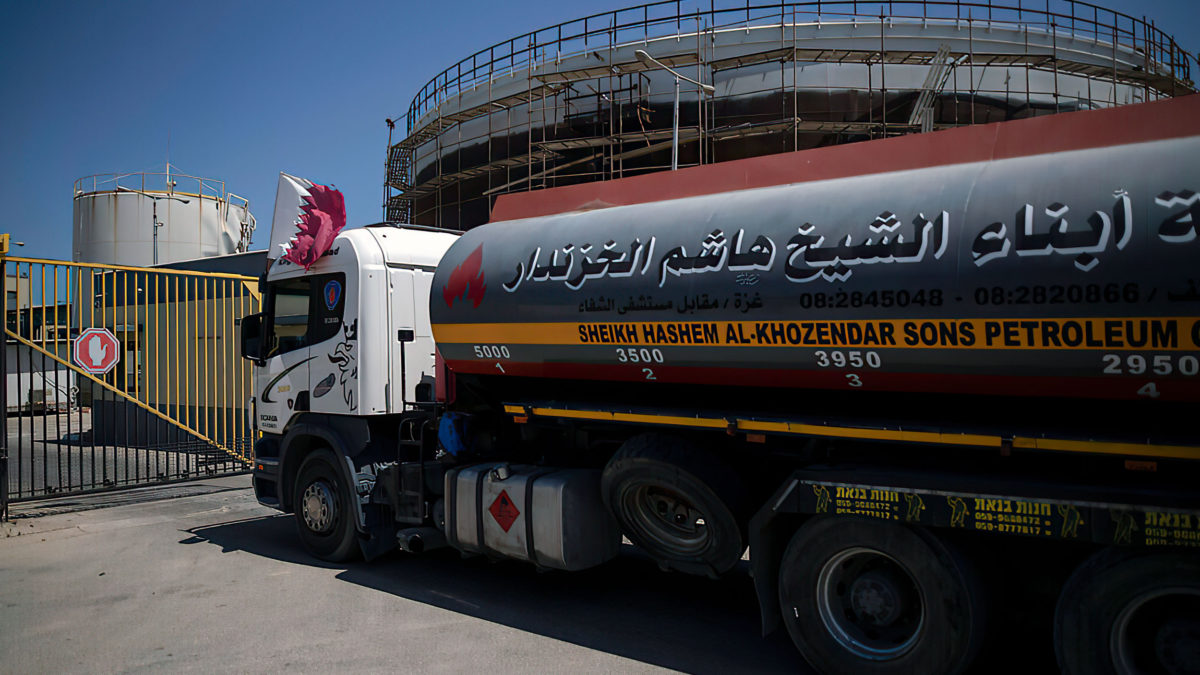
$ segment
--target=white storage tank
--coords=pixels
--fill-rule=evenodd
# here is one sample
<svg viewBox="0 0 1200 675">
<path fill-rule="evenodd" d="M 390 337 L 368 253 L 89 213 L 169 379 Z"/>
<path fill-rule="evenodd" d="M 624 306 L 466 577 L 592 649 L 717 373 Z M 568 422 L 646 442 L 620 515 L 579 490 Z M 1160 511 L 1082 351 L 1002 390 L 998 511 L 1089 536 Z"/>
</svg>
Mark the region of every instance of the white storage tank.
<svg viewBox="0 0 1200 675">
<path fill-rule="evenodd" d="M 226 191 L 224 181 L 176 173 L 169 164 L 166 171 L 158 173 L 98 174 L 77 180 L 74 189 L 73 227 L 73 260 L 77 262 L 145 266 L 241 252 L 248 250 L 255 223 L 247 199 Z"/>
</svg>

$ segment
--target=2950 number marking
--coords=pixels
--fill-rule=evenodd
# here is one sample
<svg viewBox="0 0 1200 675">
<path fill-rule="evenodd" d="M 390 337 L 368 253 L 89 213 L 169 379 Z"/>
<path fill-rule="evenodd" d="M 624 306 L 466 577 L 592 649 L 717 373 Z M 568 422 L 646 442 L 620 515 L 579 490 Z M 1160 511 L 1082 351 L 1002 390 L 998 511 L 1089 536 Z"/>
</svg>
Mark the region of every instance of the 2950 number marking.
<svg viewBox="0 0 1200 675">
<path fill-rule="evenodd" d="M 1186 376 L 1195 376 L 1200 370 L 1200 359 L 1192 355 L 1179 356 L 1164 354 L 1150 356 L 1139 354 L 1120 355 L 1116 354 L 1106 354 L 1102 356 L 1105 366 L 1102 373 L 1119 375 L 1126 374 L 1138 375 L 1149 373 L 1160 375 L 1170 375 L 1176 373 Z"/>
</svg>

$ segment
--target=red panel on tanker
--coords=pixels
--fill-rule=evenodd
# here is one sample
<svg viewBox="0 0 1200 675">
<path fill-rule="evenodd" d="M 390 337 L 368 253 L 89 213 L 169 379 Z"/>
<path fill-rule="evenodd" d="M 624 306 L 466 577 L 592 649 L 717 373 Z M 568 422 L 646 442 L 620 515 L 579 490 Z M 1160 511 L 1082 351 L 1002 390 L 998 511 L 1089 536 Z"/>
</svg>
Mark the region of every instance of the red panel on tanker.
<svg viewBox="0 0 1200 675">
<path fill-rule="evenodd" d="M 498 375 L 832 389 L 1023 394 L 1200 401 L 1200 135 L 1182 138 L 834 179 L 489 224 L 465 233 L 445 255 L 434 280 L 431 315 L 440 352 L 454 371 Z"/>
</svg>

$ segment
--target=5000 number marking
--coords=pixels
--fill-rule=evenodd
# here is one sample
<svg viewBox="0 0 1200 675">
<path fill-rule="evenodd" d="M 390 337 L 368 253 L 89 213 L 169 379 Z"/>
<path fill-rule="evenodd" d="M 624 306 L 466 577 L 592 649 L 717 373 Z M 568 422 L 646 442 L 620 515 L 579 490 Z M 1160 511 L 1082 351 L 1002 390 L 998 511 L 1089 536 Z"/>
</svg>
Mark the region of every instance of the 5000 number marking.
<svg viewBox="0 0 1200 675">
<path fill-rule="evenodd" d="M 864 352 L 856 350 L 846 352 L 840 351 L 831 351 L 817 350 L 815 354 L 818 367 L 830 367 L 841 368 L 849 366 L 859 368 L 865 366 L 871 368 L 880 368 L 882 364 L 880 355 L 874 351 L 868 351 Z"/>
<path fill-rule="evenodd" d="M 510 352 L 508 347 L 504 345 L 476 345 L 473 347 L 476 358 L 483 358 L 496 359 L 503 358 L 511 358 Z"/>
<path fill-rule="evenodd" d="M 664 358 L 663 353 L 657 348 L 652 349 L 642 348 L 617 348 L 616 351 L 619 362 L 626 363 L 664 363 Z M 652 376 L 646 379 L 654 379 Z"/>
</svg>

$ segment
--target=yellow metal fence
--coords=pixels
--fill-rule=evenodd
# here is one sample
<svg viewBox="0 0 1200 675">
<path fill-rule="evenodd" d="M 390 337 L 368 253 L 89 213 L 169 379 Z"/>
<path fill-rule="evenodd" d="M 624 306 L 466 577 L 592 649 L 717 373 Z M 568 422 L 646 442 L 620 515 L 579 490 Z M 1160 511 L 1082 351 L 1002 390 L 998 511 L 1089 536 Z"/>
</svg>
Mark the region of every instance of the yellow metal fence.
<svg viewBox="0 0 1200 675">
<path fill-rule="evenodd" d="M 240 317 L 259 311 L 257 279 L 242 275 L 158 268 L 146 268 L 11 257 L 3 258 L 5 307 L 4 412 L 8 429 L 6 486 L 11 500 L 198 477 L 246 470 L 252 461 L 253 436 L 245 408 L 251 390 L 250 365 L 238 356 Z M 116 364 L 105 373 L 88 372 L 111 362 L 112 343 L 104 336 L 93 344 L 91 328 L 106 329 L 118 342 Z"/>
</svg>

